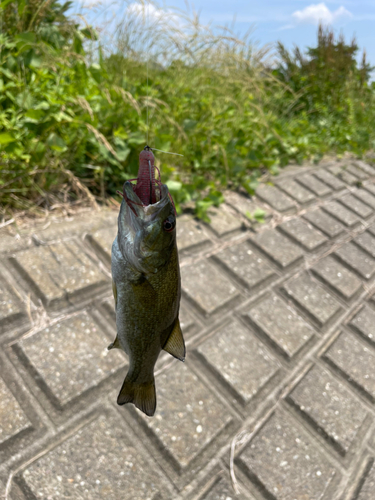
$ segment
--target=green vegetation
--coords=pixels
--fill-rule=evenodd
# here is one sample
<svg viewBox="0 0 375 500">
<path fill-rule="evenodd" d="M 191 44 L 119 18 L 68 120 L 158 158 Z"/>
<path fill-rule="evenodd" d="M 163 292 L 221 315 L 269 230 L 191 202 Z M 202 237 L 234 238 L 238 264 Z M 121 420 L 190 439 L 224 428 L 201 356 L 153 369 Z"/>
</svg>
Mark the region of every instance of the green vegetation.
<svg viewBox="0 0 375 500">
<path fill-rule="evenodd" d="M 375 86 L 369 83 L 371 69 L 364 56 L 361 65 L 356 62 L 358 47 L 354 41 L 348 46 L 341 36 L 337 41 L 330 30 L 319 29 L 317 47 L 309 48 L 305 56 L 297 47 L 291 54 L 279 43 L 276 62 L 271 63 L 269 50 L 255 48 L 248 36 L 238 39 L 227 29 L 215 30 L 200 25 L 198 19 L 172 14 L 151 24 L 141 10 L 128 12 L 115 29 L 101 31 L 100 37 L 92 27 L 80 25 L 66 14 L 71 2 L 63 4 L 57 0 L 0 0 L 0 198 L 1 216 L 6 218 L 15 210 L 44 210 L 66 202 L 78 204 L 85 198 L 110 199 L 125 180 L 136 176 L 139 152 L 145 146 L 147 129 L 147 103 L 149 111 L 149 146 L 178 153 L 184 157 L 156 153 L 164 181 L 168 183 L 179 211 L 183 202 L 194 201 L 197 216 L 204 217 L 209 206 L 221 203 L 224 189 L 242 186 L 250 193 L 254 192 L 259 176 L 268 171 L 275 172 L 290 161 L 318 160 L 326 153 L 340 154 L 349 151 L 359 156 L 374 148 Z M 147 58 L 149 83 L 147 87 Z"/>
</svg>

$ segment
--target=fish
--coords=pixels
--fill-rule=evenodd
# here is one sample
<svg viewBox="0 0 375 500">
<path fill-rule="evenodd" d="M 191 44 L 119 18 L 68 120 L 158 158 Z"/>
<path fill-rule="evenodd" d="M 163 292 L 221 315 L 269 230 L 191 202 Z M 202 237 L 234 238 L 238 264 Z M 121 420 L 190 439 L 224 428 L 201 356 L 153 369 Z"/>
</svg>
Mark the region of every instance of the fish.
<svg viewBox="0 0 375 500">
<path fill-rule="evenodd" d="M 129 361 L 128 371 L 116 400 L 119 405 L 131 403 L 148 416 L 153 416 L 156 409 L 156 395 L 154 373 L 155 364 L 161 351 L 165 351 L 181 361 L 185 360 L 186 348 L 179 320 L 179 313 L 181 293 L 181 283 L 176 236 L 176 216 L 174 204 L 166 185 L 155 181 L 153 153 L 149 150 L 144 150 L 140 156 L 140 166 L 136 186 L 127 180 L 123 186 L 123 197 L 118 218 L 118 232 L 112 246 L 112 281 L 115 306 L 117 335 L 114 342 L 107 349 L 119 348 L 128 355 Z"/>
</svg>

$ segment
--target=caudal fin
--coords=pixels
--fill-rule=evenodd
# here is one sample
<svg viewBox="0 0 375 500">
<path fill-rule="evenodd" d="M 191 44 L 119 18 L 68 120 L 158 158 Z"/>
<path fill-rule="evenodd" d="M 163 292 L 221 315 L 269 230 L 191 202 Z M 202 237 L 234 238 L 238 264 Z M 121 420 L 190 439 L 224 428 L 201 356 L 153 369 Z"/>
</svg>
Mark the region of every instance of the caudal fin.
<svg viewBox="0 0 375 500">
<path fill-rule="evenodd" d="M 156 408 L 156 401 L 155 382 L 153 377 L 152 382 L 140 384 L 130 381 L 127 376 L 125 379 L 117 399 L 117 405 L 123 405 L 127 403 L 133 403 L 136 407 L 149 416 L 153 416 Z"/>
</svg>

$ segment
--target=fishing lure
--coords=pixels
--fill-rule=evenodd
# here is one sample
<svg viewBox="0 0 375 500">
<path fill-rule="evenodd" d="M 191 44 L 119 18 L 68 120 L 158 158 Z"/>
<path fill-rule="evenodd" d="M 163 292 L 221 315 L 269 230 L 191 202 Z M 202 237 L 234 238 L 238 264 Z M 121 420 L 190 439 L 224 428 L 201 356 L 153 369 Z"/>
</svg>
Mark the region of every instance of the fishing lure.
<svg viewBox="0 0 375 500">
<path fill-rule="evenodd" d="M 146 146 L 140 154 L 138 175 L 135 186 L 129 180 L 124 183 L 122 195 L 123 196 L 118 219 L 118 233 L 112 245 L 112 278 L 116 317 L 117 335 L 115 340 L 107 349 L 118 348 L 124 350 L 129 358 L 129 368 L 117 399 L 119 405 L 132 403 L 148 416 L 153 416 L 156 408 L 156 398 L 154 374 L 154 367 L 162 348 L 178 359 L 184 361 L 186 353 L 185 345 L 179 322 L 179 311 L 181 291 L 179 263 L 176 241 L 176 214 L 173 200 L 166 185 L 162 184 L 160 178 L 155 179 L 155 159 L 150 147 Z"/>
</svg>

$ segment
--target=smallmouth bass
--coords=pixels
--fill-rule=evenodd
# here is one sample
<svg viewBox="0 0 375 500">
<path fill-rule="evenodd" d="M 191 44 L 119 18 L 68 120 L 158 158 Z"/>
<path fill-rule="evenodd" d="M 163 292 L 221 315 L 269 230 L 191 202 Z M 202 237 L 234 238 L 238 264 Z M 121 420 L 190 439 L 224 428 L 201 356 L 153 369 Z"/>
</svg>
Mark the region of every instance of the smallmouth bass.
<svg viewBox="0 0 375 500">
<path fill-rule="evenodd" d="M 179 310 L 181 290 L 179 265 L 176 241 L 176 218 L 175 211 L 167 186 L 155 180 L 153 153 L 145 149 L 140 156 L 140 166 L 136 187 L 127 180 L 123 187 L 123 196 L 118 219 L 118 233 L 112 245 L 112 265 L 113 291 L 115 303 L 117 334 L 116 339 L 107 349 L 119 348 L 125 351 L 129 358 L 129 369 L 117 399 L 119 405 L 132 403 L 148 416 L 154 415 L 156 407 L 156 398 L 154 374 L 154 366 L 162 349 L 184 362 L 186 351 L 179 321 Z"/>
</svg>

